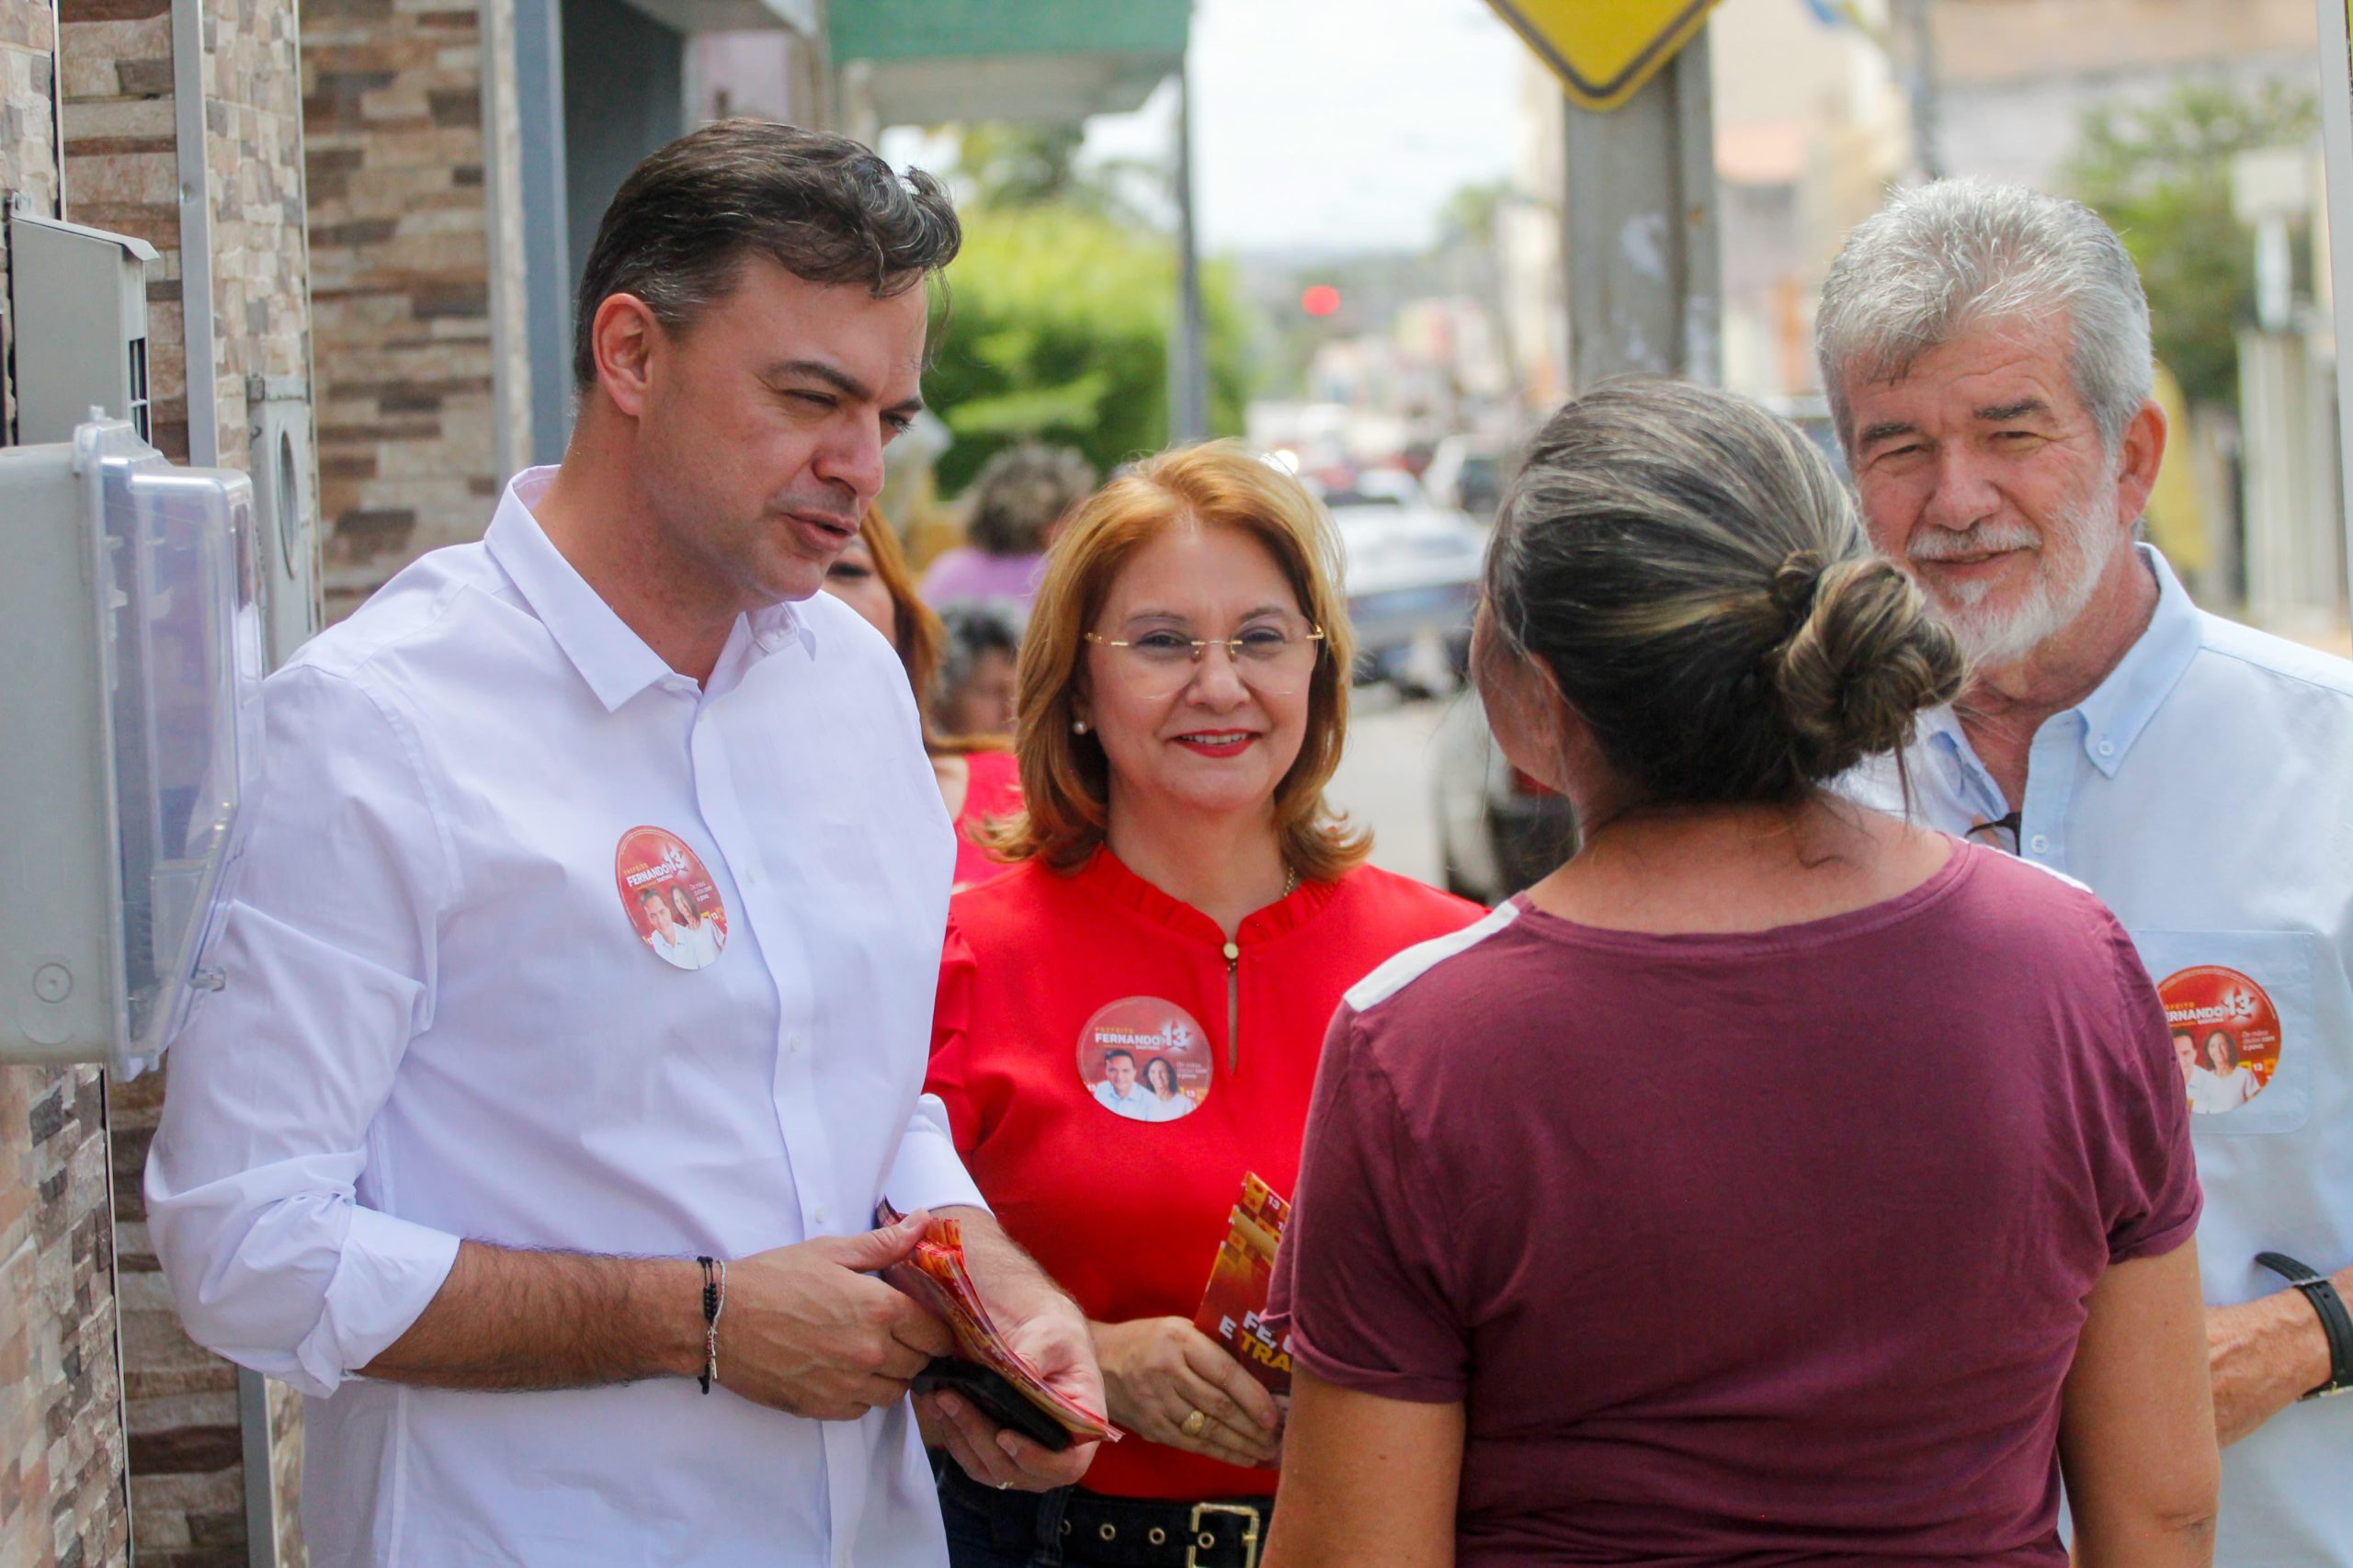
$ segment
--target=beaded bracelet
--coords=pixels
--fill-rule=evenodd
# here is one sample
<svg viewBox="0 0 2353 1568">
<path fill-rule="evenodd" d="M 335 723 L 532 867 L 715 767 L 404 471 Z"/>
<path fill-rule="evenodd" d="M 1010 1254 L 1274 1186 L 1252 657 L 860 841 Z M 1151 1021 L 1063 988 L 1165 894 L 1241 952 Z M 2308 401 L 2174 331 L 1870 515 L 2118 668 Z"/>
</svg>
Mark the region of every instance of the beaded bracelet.
<svg viewBox="0 0 2353 1568">
<path fill-rule="evenodd" d="M 709 1394 L 718 1375 L 717 1346 L 720 1318 L 723 1311 L 727 1265 L 725 1260 L 701 1255 L 697 1260 L 703 1271 L 702 1305 L 706 1325 L 706 1365 L 699 1380 L 702 1394 Z"/>
</svg>

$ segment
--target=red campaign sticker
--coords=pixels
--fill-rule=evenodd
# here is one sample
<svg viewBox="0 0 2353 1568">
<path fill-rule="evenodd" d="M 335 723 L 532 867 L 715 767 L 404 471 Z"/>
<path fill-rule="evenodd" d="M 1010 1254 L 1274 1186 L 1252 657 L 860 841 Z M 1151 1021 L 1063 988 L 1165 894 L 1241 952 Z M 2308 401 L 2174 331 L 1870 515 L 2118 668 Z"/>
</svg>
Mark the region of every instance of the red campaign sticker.
<svg viewBox="0 0 2353 1568">
<path fill-rule="evenodd" d="M 1086 1023 L 1078 1040 L 1077 1062 L 1081 1080 L 1097 1102 L 1121 1119 L 1147 1122 L 1175 1121 L 1189 1114 L 1208 1096 L 1213 1077 L 1213 1054 L 1204 1030 L 1184 1008 L 1162 998 L 1134 995 L 1105 1006 Z"/>
<path fill-rule="evenodd" d="M 679 970 L 700 970 L 717 961 L 728 940 L 728 915 L 717 889 L 696 853 L 674 834 L 657 827 L 638 825 L 621 835 L 615 856 L 615 877 L 624 909 L 633 932 L 654 954 Z"/>
<path fill-rule="evenodd" d="M 2200 1114 L 2223 1114 L 2257 1096 L 2277 1071 L 2284 1043 L 2278 1012 L 2262 986 L 2244 973 L 2222 966 L 2200 966 L 2177 971 L 2162 982 L 2159 990 L 2192 1111 Z"/>
</svg>

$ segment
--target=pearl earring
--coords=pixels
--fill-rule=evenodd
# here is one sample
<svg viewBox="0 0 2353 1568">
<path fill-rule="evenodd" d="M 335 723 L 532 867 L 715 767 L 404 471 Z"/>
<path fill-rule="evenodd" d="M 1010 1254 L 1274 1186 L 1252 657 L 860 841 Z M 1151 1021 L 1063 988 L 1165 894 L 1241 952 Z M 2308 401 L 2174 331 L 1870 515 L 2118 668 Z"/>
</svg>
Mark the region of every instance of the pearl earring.
<svg viewBox="0 0 2353 1568">
<path fill-rule="evenodd" d="M 1074 734 L 1085 735 L 1088 731 L 1088 725 L 1085 720 L 1077 720 L 1073 722 L 1072 728 Z"/>
</svg>

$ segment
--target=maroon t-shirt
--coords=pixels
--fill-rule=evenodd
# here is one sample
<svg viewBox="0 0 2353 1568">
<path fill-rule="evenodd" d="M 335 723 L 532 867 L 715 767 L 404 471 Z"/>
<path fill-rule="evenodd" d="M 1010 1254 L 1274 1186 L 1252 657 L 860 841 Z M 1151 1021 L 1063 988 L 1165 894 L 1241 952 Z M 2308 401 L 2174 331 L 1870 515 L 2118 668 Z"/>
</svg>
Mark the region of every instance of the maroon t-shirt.
<svg viewBox="0 0 2353 1568">
<path fill-rule="evenodd" d="M 1407 950 L 1351 991 L 1331 1030 L 1314 1094 L 1296 1211 L 1277 1267 L 1276 1308 L 1290 1310 L 1294 1358 L 1325 1381 L 1399 1400 L 1468 1404 L 1457 1549 L 1462 1564 L 2065 1564 L 2056 1531 L 2060 1398 L 2093 1286 L 2111 1261 L 2166 1252 L 2190 1238 L 2199 1210 L 2183 1088 L 2160 1004 L 2123 930 L 2090 892 L 1992 850 L 1959 845 L 1949 863 L 1914 892 L 1857 913 L 1760 933 L 1656 937 L 1585 927 L 1516 901 L 1465 932 Z"/>
</svg>

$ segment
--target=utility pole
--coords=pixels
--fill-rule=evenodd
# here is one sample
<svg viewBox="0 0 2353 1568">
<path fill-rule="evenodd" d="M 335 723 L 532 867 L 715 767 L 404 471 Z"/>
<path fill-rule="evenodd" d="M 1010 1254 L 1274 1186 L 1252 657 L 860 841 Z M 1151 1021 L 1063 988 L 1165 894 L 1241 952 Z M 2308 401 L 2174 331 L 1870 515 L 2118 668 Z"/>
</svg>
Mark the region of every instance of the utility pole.
<svg viewBox="0 0 2353 1568">
<path fill-rule="evenodd" d="M 2345 551 L 2348 595 L 2353 595 L 2353 39 L 2348 38 L 2348 10 L 2344 0 L 2318 0 L 2320 86 L 2328 225 L 2327 244 L 2336 325 L 2340 471 L 2339 504 L 2344 510 Z"/>
<path fill-rule="evenodd" d="M 1721 381 L 1722 304 L 1709 38 L 1704 28 L 1623 106 L 1605 113 L 1566 106 L 1566 195 L 1563 234 L 1570 323 L 1571 391 L 1580 394 L 1615 375 L 1673 375 L 1711 384 Z"/>
<path fill-rule="evenodd" d="M 1914 161 L 1925 180 L 1944 178 L 1945 171 L 1939 149 L 1937 62 L 1932 11 L 1933 0 L 1900 0 L 1901 13 L 1909 40 L 1904 67 L 1914 143 Z"/>
<path fill-rule="evenodd" d="M 1210 433 L 1205 335 L 1195 217 L 1188 63 L 1180 63 L 1177 74 L 1174 189 L 1177 223 L 1177 312 L 1169 350 L 1168 406 L 1171 441 L 1177 444 L 1205 440 Z"/>
</svg>

